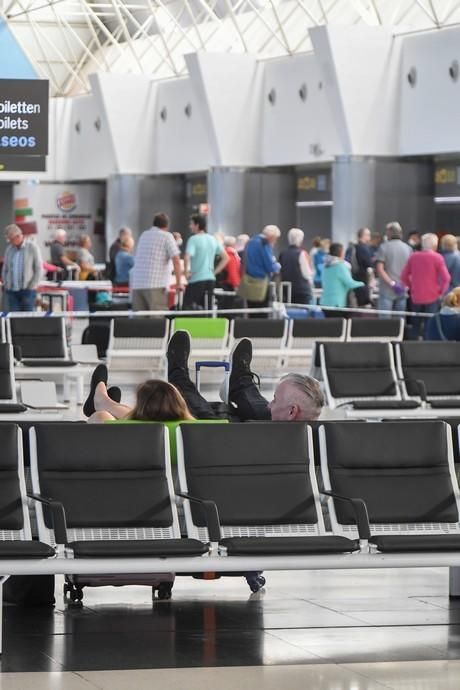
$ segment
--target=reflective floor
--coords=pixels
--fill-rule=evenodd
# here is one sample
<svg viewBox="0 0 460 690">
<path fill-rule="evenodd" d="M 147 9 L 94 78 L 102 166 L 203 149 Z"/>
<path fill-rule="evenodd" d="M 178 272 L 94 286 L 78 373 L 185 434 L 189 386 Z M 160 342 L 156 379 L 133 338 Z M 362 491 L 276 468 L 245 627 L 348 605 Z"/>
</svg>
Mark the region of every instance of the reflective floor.
<svg viewBox="0 0 460 690">
<path fill-rule="evenodd" d="M 1 658 L 0 688 L 67 688 L 142 689 L 154 687 L 187 690 L 210 688 L 284 688 L 288 690 L 315 688 L 354 690 L 373 688 L 430 689 L 460 688 L 460 601 L 448 601 L 448 572 L 444 569 L 385 571 L 268 573 L 266 591 L 251 596 L 243 578 L 225 578 L 215 581 L 202 581 L 184 577 L 176 579 L 172 602 L 152 602 L 149 587 L 86 588 L 83 608 L 66 608 L 62 601 L 60 577 L 56 587 L 57 601 L 55 609 L 27 609 L 6 605 L 4 611 L 3 654 Z"/>
</svg>

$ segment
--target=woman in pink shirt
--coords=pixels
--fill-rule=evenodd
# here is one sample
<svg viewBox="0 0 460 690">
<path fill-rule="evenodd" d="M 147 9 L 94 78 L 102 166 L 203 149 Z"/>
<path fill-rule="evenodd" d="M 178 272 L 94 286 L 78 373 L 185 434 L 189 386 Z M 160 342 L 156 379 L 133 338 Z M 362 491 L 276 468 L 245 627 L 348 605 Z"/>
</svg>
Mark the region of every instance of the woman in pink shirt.
<svg viewBox="0 0 460 690">
<path fill-rule="evenodd" d="M 448 291 L 450 283 L 450 276 L 443 257 L 437 253 L 438 237 L 432 233 L 422 235 L 422 251 L 411 254 L 401 274 L 401 282 L 408 287 L 410 291 L 413 312 L 435 313 L 439 310 L 441 297 Z M 414 336 L 417 340 L 421 334 L 423 321 L 427 324 L 428 319 L 414 318 L 413 322 Z"/>
</svg>

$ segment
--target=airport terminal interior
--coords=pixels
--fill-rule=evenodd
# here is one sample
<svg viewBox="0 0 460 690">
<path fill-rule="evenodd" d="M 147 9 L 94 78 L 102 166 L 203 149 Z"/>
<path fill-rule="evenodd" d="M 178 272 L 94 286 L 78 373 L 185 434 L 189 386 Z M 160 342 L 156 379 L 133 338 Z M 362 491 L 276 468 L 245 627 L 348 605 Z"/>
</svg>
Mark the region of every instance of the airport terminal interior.
<svg viewBox="0 0 460 690">
<path fill-rule="evenodd" d="M 254 690 L 459 690 L 460 677 L 460 0 L 0 0 L 0 689 L 5 690 Z"/>
</svg>

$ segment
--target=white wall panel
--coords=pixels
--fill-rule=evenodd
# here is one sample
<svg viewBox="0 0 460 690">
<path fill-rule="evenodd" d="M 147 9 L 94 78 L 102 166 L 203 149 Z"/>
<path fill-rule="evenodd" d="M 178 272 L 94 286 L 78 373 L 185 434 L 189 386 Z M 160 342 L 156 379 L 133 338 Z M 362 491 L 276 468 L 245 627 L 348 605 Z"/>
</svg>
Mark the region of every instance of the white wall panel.
<svg viewBox="0 0 460 690">
<path fill-rule="evenodd" d="M 153 172 L 154 166 L 154 146 L 155 100 L 157 85 L 145 76 L 139 75 L 117 75 L 105 73 L 90 74 L 90 81 L 93 92 L 103 112 L 108 125 L 117 172 L 124 174 L 148 174 Z"/>
<path fill-rule="evenodd" d="M 154 131 L 154 143 L 155 173 L 176 173 L 206 170 L 215 163 L 210 142 L 209 131 L 203 119 L 198 97 L 193 88 L 191 80 L 187 78 L 163 82 L 158 85 L 158 92 L 156 102 L 156 112 L 153 125 Z M 163 108 L 166 114 L 166 121 L 161 119 L 160 114 Z M 185 109 L 190 106 L 190 116 L 186 116 Z"/>
<path fill-rule="evenodd" d="M 400 83 L 402 104 L 400 134 L 400 151 L 401 155 L 439 153 L 460 151 L 460 80 L 454 82 L 449 75 L 449 68 L 454 60 L 460 61 L 460 29 L 445 29 L 441 31 L 406 37 L 403 44 L 403 56 Z M 417 73 L 416 84 L 412 88 L 407 79 L 407 75 L 414 66 Z"/>
<path fill-rule="evenodd" d="M 263 119 L 260 124 L 262 137 L 262 165 L 284 165 L 326 161 L 341 153 L 341 147 L 326 92 L 327 88 L 320 74 L 314 54 L 280 59 L 264 63 Z M 305 102 L 299 97 L 299 90 L 304 83 L 307 89 L 307 97 Z M 274 89 L 276 99 L 274 105 L 269 102 L 267 94 Z"/>
</svg>

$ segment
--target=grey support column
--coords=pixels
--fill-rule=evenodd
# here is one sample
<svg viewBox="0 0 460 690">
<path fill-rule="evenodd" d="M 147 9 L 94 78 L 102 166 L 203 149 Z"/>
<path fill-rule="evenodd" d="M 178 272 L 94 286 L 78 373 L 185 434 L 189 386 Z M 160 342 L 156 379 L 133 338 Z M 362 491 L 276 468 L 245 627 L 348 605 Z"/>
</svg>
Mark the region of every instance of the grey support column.
<svg viewBox="0 0 460 690">
<path fill-rule="evenodd" d="M 372 158 L 341 156 L 336 159 L 333 166 L 333 199 L 332 228 L 332 241 L 340 242 L 347 246 L 349 242 L 356 239 L 356 233 L 359 228 L 368 226 L 373 229 L 375 221 L 375 192 L 376 160 Z"/>
<path fill-rule="evenodd" d="M 130 227 L 133 231 L 135 238 L 138 234 L 140 221 L 140 188 L 142 177 L 135 175 L 118 175 L 109 177 L 107 181 L 106 218 L 106 242 L 107 254 L 111 245 L 118 236 L 119 231 L 121 227 L 126 226 Z"/>
<path fill-rule="evenodd" d="M 282 240 L 287 232 L 296 223 L 296 177 L 294 168 L 289 167 L 272 169 L 213 167 L 208 174 L 208 200 L 210 205 L 209 228 L 211 232 L 220 231 L 227 235 L 237 235 L 241 233 L 256 234 L 267 224 L 277 224 L 282 232 Z"/>
<path fill-rule="evenodd" d="M 373 231 L 383 233 L 387 222 L 400 221 L 406 236 L 411 231 L 429 232 L 434 230 L 435 222 L 433 163 L 428 159 L 408 159 L 342 156 L 336 159 L 333 166 L 333 190 L 332 239 L 347 245 L 349 241 L 355 240 L 357 229 L 368 226 Z"/>
<path fill-rule="evenodd" d="M 141 232 L 151 226 L 154 214 L 158 212 L 165 212 L 170 216 L 172 230 L 184 233 L 188 226 L 187 214 L 185 175 L 168 175 L 152 176 L 130 175 L 116 175 L 109 178 L 107 182 L 106 242 L 107 249 L 116 238 L 121 227 L 126 225 L 132 228 L 135 239 L 139 236 Z"/>
</svg>

